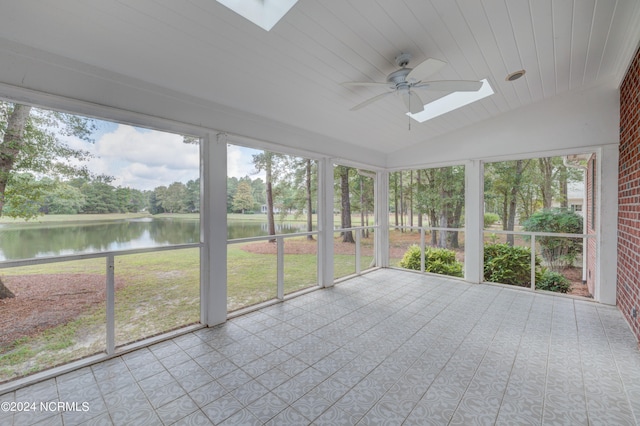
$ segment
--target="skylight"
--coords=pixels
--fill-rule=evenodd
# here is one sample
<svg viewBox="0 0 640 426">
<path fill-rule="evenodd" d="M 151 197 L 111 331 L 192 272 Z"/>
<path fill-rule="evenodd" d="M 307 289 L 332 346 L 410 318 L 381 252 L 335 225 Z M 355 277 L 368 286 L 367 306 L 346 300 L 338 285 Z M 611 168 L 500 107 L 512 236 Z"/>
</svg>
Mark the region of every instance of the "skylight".
<svg viewBox="0 0 640 426">
<path fill-rule="evenodd" d="M 275 25 L 295 4 L 298 0 L 217 0 L 218 2 L 267 31 L 271 30 Z"/>
<path fill-rule="evenodd" d="M 412 118 L 421 123 L 472 103 L 494 94 L 494 92 L 487 79 L 482 79 L 483 84 L 479 90 L 475 92 L 454 92 L 425 105 L 423 111 L 415 114 L 406 113 Z"/>
</svg>

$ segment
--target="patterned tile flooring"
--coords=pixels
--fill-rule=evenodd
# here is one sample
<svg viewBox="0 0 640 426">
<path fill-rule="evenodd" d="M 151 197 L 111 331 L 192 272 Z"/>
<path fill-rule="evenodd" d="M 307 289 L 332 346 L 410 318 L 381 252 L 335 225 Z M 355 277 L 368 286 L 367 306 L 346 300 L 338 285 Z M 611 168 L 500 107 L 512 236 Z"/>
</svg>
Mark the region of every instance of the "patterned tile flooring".
<svg viewBox="0 0 640 426">
<path fill-rule="evenodd" d="M 203 329 L 0 396 L 0 402 L 88 402 L 76 410 L 11 413 L 0 411 L 0 425 L 171 425 L 425 425 L 528 425 L 555 424 L 632 425 L 640 423 L 640 353 L 633 335 L 616 308 L 587 301 L 485 285 L 471 285 L 455 280 L 395 270 L 379 270 L 231 320 L 215 328 Z"/>
</svg>

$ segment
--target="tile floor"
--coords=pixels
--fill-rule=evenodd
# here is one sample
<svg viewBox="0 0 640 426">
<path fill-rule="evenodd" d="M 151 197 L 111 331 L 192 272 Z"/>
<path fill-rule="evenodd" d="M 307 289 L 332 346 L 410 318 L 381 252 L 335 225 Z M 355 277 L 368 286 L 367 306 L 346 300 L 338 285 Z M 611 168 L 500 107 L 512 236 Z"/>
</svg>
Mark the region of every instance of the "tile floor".
<svg viewBox="0 0 640 426">
<path fill-rule="evenodd" d="M 481 425 L 568 424 L 634 425 L 640 423 L 640 354 L 635 340 L 617 308 L 589 302 L 486 285 L 470 285 L 463 282 L 395 270 L 380 270 L 229 321 L 223 326 L 200 330 L 0 396 L 0 402 L 78 402 L 76 411 L 41 411 L 14 414 L 0 411 L 0 424 L 87 425 L 352 425 Z"/>
</svg>

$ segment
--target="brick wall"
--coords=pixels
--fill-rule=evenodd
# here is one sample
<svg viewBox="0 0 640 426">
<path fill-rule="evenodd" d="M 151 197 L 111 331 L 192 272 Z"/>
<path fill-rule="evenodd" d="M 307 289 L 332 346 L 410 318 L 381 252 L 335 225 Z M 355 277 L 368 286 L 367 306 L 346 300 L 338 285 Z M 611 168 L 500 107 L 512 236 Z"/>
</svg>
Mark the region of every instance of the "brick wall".
<svg viewBox="0 0 640 426">
<path fill-rule="evenodd" d="M 619 165 L 619 184 L 618 245 L 617 298 L 617 304 L 631 326 L 636 336 L 640 341 L 640 282 L 640 48 L 634 58 L 620 88 L 620 132 Z M 631 314 L 634 308 L 637 313 L 635 317 Z"/>
</svg>

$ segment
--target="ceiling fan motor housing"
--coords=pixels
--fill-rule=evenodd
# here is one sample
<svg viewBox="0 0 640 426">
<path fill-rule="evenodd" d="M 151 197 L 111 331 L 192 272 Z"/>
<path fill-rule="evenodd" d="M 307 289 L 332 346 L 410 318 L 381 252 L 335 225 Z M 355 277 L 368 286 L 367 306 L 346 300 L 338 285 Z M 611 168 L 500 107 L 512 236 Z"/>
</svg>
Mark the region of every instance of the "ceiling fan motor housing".
<svg viewBox="0 0 640 426">
<path fill-rule="evenodd" d="M 407 75 L 413 70 L 410 68 L 402 68 L 395 71 L 388 75 L 387 82 L 392 83 L 397 87 L 401 87 L 403 85 L 407 85 L 410 83 L 406 79 Z"/>
</svg>

